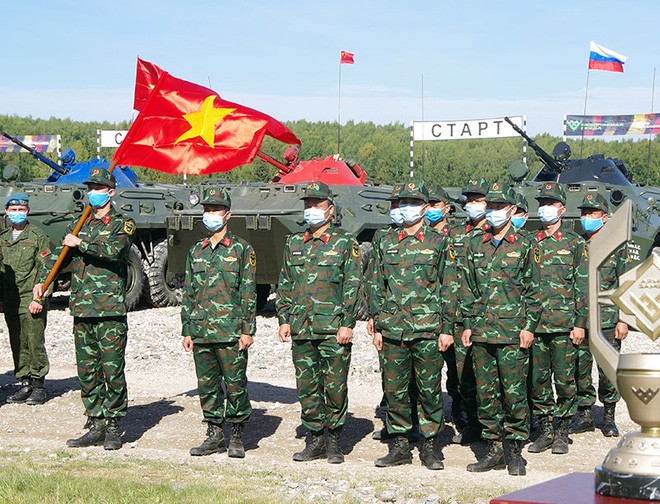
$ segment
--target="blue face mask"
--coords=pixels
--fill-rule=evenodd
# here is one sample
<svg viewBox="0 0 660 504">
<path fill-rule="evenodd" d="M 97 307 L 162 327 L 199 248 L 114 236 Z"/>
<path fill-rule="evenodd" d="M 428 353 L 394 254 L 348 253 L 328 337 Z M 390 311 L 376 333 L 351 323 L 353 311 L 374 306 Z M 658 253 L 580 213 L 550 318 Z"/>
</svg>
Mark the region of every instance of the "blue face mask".
<svg viewBox="0 0 660 504">
<path fill-rule="evenodd" d="M 91 190 L 88 193 L 89 204 L 93 207 L 98 208 L 102 207 L 106 205 L 110 199 L 110 195 L 107 191 Z"/>
<path fill-rule="evenodd" d="M 521 229 L 525 224 L 527 219 L 523 216 L 514 216 L 510 218 L 512 223 L 516 228 Z"/>
<path fill-rule="evenodd" d="M 425 217 L 431 224 L 435 224 L 441 221 L 444 217 L 444 208 L 440 209 L 436 208 L 430 208 L 425 212 Z"/>
<path fill-rule="evenodd" d="M 24 223 L 27 219 L 27 212 L 7 212 L 7 215 L 10 221 L 13 225 L 20 225 Z"/>
<path fill-rule="evenodd" d="M 225 220 L 225 216 L 213 214 L 205 213 L 203 215 L 203 223 L 208 230 L 212 232 L 219 231 L 224 226 Z"/>
<path fill-rule="evenodd" d="M 604 223 L 602 218 L 597 218 L 597 219 L 586 217 L 582 217 L 580 221 L 583 230 L 587 233 L 593 233 L 597 231 L 602 227 Z"/>
</svg>

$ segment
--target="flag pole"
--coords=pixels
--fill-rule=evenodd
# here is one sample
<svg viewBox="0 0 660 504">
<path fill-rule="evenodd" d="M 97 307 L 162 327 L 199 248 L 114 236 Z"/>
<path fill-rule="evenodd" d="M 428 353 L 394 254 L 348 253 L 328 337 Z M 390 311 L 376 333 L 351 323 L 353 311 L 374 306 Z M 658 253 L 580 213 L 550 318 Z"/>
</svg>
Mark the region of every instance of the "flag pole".
<svg viewBox="0 0 660 504">
<path fill-rule="evenodd" d="M 588 67 L 587 74 L 587 78 L 586 82 L 585 95 L 583 115 L 583 121 L 581 131 L 580 159 L 581 158 L 582 158 L 583 147 L 584 143 L 584 117 L 586 116 L 589 81 L 590 70 Z"/>
<path fill-rule="evenodd" d="M 338 116 L 337 139 L 338 144 L 337 153 L 340 157 L 340 152 L 341 138 L 340 134 L 341 124 L 341 78 L 342 68 L 341 57 L 340 59 L 339 68 L 338 101 Z"/>
<path fill-rule="evenodd" d="M 650 183 L 651 165 L 651 156 L 652 134 L 652 127 L 649 132 L 648 150 L 647 169 L 647 178 L 646 183 L 647 187 Z M 654 67 L 653 74 L 652 85 L 651 108 L 650 113 L 653 114 L 654 108 L 654 95 L 655 87 L 656 67 Z"/>
<path fill-rule="evenodd" d="M 421 95 L 422 117 L 422 124 L 424 124 L 425 117 L 424 114 L 424 77 L 422 72 L 421 77 Z M 425 162 L 425 145 L 424 130 L 422 127 L 422 137 L 421 162 L 422 170 L 424 170 Z"/>
</svg>

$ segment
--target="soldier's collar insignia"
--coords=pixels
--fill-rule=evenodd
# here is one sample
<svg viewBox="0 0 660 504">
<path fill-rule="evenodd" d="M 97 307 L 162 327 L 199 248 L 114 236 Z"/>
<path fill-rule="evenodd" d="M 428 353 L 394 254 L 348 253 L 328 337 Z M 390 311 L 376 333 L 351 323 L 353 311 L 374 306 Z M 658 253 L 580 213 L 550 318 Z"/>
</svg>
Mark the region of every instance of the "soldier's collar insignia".
<svg viewBox="0 0 660 504">
<path fill-rule="evenodd" d="M 311 237 L 312 236 L 310 232 L 308 231 L 306 231 L 303 237 L 303 241 L 306 243 Z"/>
<path fill-rule="evenodd" d="M 516 240 L 516 238 L 515 234 L 511 233 L 507 235 L 506 240 L 511 243 L 514 243 Z"/>
<path fill-rule="evenodd" d="M 425 232 L 423 230 L 419 230 L 416 234 L 416 238 L 420 241 L 423 241 L 425 236 Z"/>
<path fill-rule="evenodd" d="M 520 252 L 516 251 L 512 251 L 507 253 L 507 257 L 518 258 L 521 256 Z"/>
<path fill-rule="evenodd" d="M 546 239 L 546 235 L 543 230 L 539 231 L 537 235 L 537 239 L 538 241 L 542 241 L 545 237 Z"/>
<path fill-rule="evenodd" d="M 202 243 L 201 248 L 204 249 L 207 247 L 208 247 L 209 243 L 210 243 L 208 238 L 205 238 Z"/>
<path fill-rule="evenodd" d="M 482 228 L 484 231 L 488 231 L 491 227 L 489 223 L 488 225 L 487 221 L 486 224 L 485 222 Z"/>
<path fill-rule="evenodd" d="M 563 233 L 561 231 L 557 231 L 555 234 L 556 239 L 560 242 L 563 236 Z"/>
<path fill-rule="evenodd" d="M 466 227 L 466 233 L 470 232 L 473 228 L 472 224 L 467 224 Z"/>
<path fill-rule="evenodd" d="M 401 230 L 400 230 L 398 234 L 398 241 L 400 242 L 404 239 L 406 235 L 405 231 Z"/>
<path fill-rule="evenodd" d="M 109 214 L 105 214 L 102 219 L 102 221 L 104 224 L 108 224 L 110 222 L 111 218 Z"/>
<path fill-rule="evenodd" d="M 485 243 L 490 240 L 491 236 L 491 234 L 489 233 L 485 233 L 483 239 L 482 238 L 482 243 Z"/>
<path fill-rule="evenodd" d="M 331 237 L 331 235 L 328 231 L 321 236 L 321 240 L 325 243 L 327 244 L 329 241 Z"/>
<path fill-rule="evenodd" d="M 571 251 L 566 249 L 562 249 L 557 252 L 558 255 L 570 255 L 571 253 Z"/>
<path fill-rule="evenodd" d="M 221 242 L 225 247 L 228 247 L 231 243 L 231 239 L 227 236 L 225 236 Z"/>
<path fill-rule="evenodd" d="M 449 228 L 450 227 L 446 226 L 442 228 L 441 232 L 445 235 L 449 235 Z"/>
</svg>

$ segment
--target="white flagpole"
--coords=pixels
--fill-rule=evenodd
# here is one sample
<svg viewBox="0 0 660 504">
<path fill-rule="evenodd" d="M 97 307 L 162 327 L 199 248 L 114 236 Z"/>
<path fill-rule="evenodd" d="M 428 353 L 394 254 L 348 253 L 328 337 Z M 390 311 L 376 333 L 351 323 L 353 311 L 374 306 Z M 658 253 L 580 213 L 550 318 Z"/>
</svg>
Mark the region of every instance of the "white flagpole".
<svg viewBox="0 0 660 504">
<path fill-rule="evenodd" d="M 588 91 L 590 71 L 588 67 L 587 74 L 587 78 L 586 82 L 585 95 L 583 115 L 583 121 L 581 131 L 581 139 L 580 154 L 580 158 L 582 158 L 583 147 L 584 141 L 584 117 L 586 116 L 587 108 Z"/>
</svg>

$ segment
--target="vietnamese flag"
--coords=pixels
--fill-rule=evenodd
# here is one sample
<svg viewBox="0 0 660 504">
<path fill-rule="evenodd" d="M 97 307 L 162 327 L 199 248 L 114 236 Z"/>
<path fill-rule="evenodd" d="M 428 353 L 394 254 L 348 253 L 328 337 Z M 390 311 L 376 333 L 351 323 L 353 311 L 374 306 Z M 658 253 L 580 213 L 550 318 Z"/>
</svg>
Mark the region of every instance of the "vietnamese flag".
<svg viewBox="0 0 660 504">
<path fill-rule="evenodd" d="M 154 64 L 144 60 L 137 58 L 136 79 L 134 97 L 134 110 L 141 111 L 146 103 L 149 96 L 159 79 L 165 72 L 160 68 Z"/>
<path fill-rule="evenodd" d="M 354 58 L 354 53 L 352 53 L 345 51 L 341 51 L 340 56 L 340 64 L 353 64 L 355 63 Z"/>
<path fill-rule="evenodd" d="M 277 120 L 259 111 L 224 100 L 211 89 L 176 78 L 163 71 L 148 99 L 113 157 L 116 164 L 142 166 L 174 174 L 192 174 L 199 175 L 229 170 L 253 162 L 266 134 L 287 144 L 301 144 L 293 132 Z"/>
</svg>

